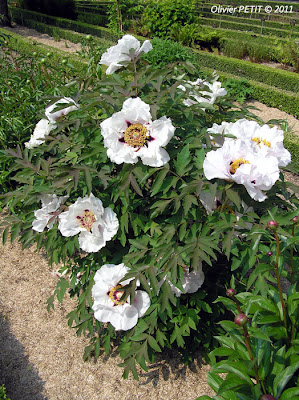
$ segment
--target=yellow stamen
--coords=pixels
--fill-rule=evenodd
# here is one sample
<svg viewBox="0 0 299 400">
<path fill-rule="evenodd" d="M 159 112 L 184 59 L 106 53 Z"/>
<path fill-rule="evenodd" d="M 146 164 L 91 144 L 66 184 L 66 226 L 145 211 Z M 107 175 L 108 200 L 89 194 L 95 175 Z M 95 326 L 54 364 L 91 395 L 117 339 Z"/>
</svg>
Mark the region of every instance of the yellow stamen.
<svg viewBox="0 0 299 400">
<path fill-rule="evenodd" d="M 141 124 L 139 123 L 138 123 L 130 125 L 125 131 L 124 134 L 124 141 L 129 145 L 132 147 L 141 147 L 145 144 L 147 137 L 147 128 Z"/>
<path fill-rule="evenodd" d="M 124 292 L 125 291 L 120 290 L 118 290 L 124 286 L 120 285 L 117 285 L 111 289 L 109 293 L 109 297 L 114 304 L 115 305 L 121 305 L 126 303 L 126 301 L 120 300 Z"/>
<path fill-rule="evenodd" d="M 96 220 L 95 216 L 91 211 L 87 209 L 88 210 L 84 210 L 84 214 L 76 217 L 78 221 L 79 226 L 83 228 L 84 228 L 90 232 L 92 228 L 94 222 L 96 222 Z"/>
<path fill-rule="evenodd" d="M 230 172 L 231 174 L 235 174 L 235 173 L 240 166 L 244 164 L 250 164 L 248 160 L 245 160 L 241 158 L 240 158 L 236 160 L 232 162 L 231 161 L 230 168 Z"/>
<path fill-rule="evenodd" d="M 254 141 L 261 149 L 261 144 L 263 144 L 270 148 L 271 148 L 271 143 L 268 141 L 264 139 L 257 137 L 255 137 L 250 140 Z"/>
</svg>

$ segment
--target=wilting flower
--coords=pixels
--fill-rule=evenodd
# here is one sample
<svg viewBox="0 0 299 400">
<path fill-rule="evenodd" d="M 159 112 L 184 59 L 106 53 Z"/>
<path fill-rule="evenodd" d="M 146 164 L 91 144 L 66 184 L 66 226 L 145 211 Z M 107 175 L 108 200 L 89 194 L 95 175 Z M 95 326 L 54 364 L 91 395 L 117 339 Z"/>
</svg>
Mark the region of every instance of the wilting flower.
<svg viewBox="0 0 299 400">
<path fill-rule="evenodd" d="M 172 124 L 170 119 L 164 116 L 157 120 L 152 121 L 150 110 L 150 106 L 137 97 L 127 99 L 123 104 L 122 110 L 114 114 L 100 124 L 101 128 L 101 132 L 104 139 L 104 145 L 107 149 L 107 155 L 111 160 L 117 164 L 126 163 L 134 164 L 138 161 L 138 157 L 142 160 L 143 164 L 155 167 L 160 167 L 167 163 L 170 159 L 168 153 L 162 147 L 166 146 L 174 134 L 175 128 Z"/>
<path fill-rule="evenodd" d="M 251 146 L 253 151 L 263 156 L 272 156 L 277 158 L 279 166 L 285 166 L 291 162 L 291 156 L 288 150 L 284 148 L 283 142 L 284 136 L 284 132 L 275 126 L 271 128 L 269 125 L 265 124 L 261 126 L 255 121 L 251 121 L 244 119 L 240 119 L 234 123 L 222 122 L 222 125 L 213 124 L 213 126 L 207 130 L 210 133 L 228 134 L 233 135 L 238 139 L 242 140 Z M 229 140 L 227 137 L 225 140 Z"/>
<path fill-rule="evenodd" d="M 183 277 L 181 278 L 181 282 L 180 282 L 183 288 L 183 291 L 181 290 L 170 281 L 166 276 L 162 279 L 159 282 L 159 288 L 161 287 L 166 279 L 169 284 L 172 291 L 175 295 L 176 297 L 180 297 L 182 293 L 183 294 L 190 293 L 194 293 L 201 287 L 203 283 L 205 278 L 204 274 L 202 270 L 202 264 L 201 261 L 196 272 L 195 270 L 191 272 L 190 272 L 188 267 L 186 266 L 180 266 L 183 270 Z M 160 289 L 159 290 L 157 294 L 159 293 Z"/>
<path fill-rule="evenodd" d="M 30 138 L 29 142 L 25 142 L 25 147 L 29 149 L 36 147 L 45 142 L 45 137 L 50 134 L 51 131 L 56 128 L 55 124 L 49 122 L 49 120 L 45 119 L 41 119 L 36 125 L 33 133 Z"/>
<path fill-rule="evenodd" d="M 41 197 L 42 207 L 41 209 L 34 211 L 35 219 L 32 224 L 32 229 L 36 231 L 41 232 L 46 228 L 51 229 L 58 216 L 55 212 L 59 209 L 60 205 L 64 203 L 68 196 L 57 197 L 56 194 L 48 194 Z"/>
<path fill-rule="evenodd" d="M 79 244 L 81 249 L 87 252 L 96 252 L 106 245 L 106 242 L 112 239 L 112 238 L 117 232 L 119 224 L 116 214 L 115 214 L 110 207 L 104 208 L 100 199 L 96 198 L 91 192 L 90 196 L 85 196 L 83 199 L 79 197 L 75 203 L 70 205 L 68 211 L 61 213 L 59 219 L 59 224 L 58 228 L 63 236 L 70 237 L 79 233 Z"/>
<path fill-rule="evenodd" d="M 45 112 L 46 117 L 47 117 L 50 122 L 51 123 L 55 124 L 57 120 L 73 111 L 77 110 L 80 106 L 71 98 L 67 97 L 63 97 L 63 98 L 59 100 L 51 105 L 46 107 Z M 59 108 L 64 104 L 73 104 L 69 106 L 64 108 Z M 55 109 L 58 108 L 57 112 Z"/>
<path fill-rule="evenodd" d="M 134 36 L 130 35 L 125 35 L 120 39 L 118 40 L 118 44 L 109 48 L 102 56 L 99 63 L 108 66 L 106 73 L 108 75 L 113 73 L 120 68 L 127 65 L 130 61 L 143 53 L 146 53 L 152 50 L 152 45 L 149 40 L 145 40 L 142 46 L 140 48 L 140 42 Z"/>
<path fill-rule="evenodd" d="M 171 289 L 177 297 L 180 297 L 182 293 L 183 294 L 190 293 L 194 293 L 201 287 L 203 283 L 205 278 L 204 274 L 202 270 L 202 266 L 200 265 L 197 271 L 195 271 L 189 272 L 189 268 L 188 267 L 184 267 L 184 275 L 181 281 L 182 286 L 184 290 L 182 291 L 170 282 L 169 282 Z"/>
<path fill-rule="evenodd" d="M 94 277 L 95 284 L 92 289 L 92 296 L 94 300 L 92 308 L 96 319 L 101 322 L 110 322 L 116 330 L 128 330 L 134 327 L 138 323 L 138 318 L 142 317 L 150 306 L 150 300 L 149 296 L 145 291 L 137 290 L 135 298 L 131 306 L 128 298 L 126 301 L 120 300 L 124 292 L 122 288 L 135 278 L 128 279 L 119 284 L 119 282 L 126 274 L 130 270 L 123 263 L 118 265 L 111 264 L 103 265 L 96 273 Z"/>
<path fill-rule="evenodd" d="M 221 148 L 208 152 L 204 161 L 203 167 L 205 176 L 209 180 L 216 178 L 224 179 L 229 181 L 233 181 L 239 184 L 243 184 L 251 197 L 257 201 L 263 201 L 267 198 L 262 191 L 270 189 L 279 178 L 279 173 L 278 162 L 276 158 L 272 156 L 266 156 L 262 154 L 258 154 L 254 152 L 248 143 L 240 140 L 227 140 Z"/>
<path fill-rule="evenodd" d="M 29 142 L 25 142 L 25 147 L 29 149 L 36 147 L 45 142 L 45 137 L 50 134 L 51 131 L 56 128 L 56 122 L 58 119 L 79 108 L 79 105 L 72 99 L 68 97 L 64 97 L 53 104 L 45 108 L 45 114 L 48 119 L 41 119 L 36 125 L 33 133 L 30 138 Z M 68 104 L 70 103 L 74 104 L 70 106 L 57 111 L 53 111 L 62 104 Z"/>
<path fill-rule="evenodd" d="M 214 104 L 214 103 L 218 97 L 226 96 L 227 90 L 221 87 L 221 82 L 215 81 L 211 83 L 202 79 L 198 78 L 195 82 L 190 81 L 186 83 L 192 86 L 190 87 L 194 87 L 195 91 L 191 90 L 189 94 L 189 98 L 184 100 L 182 103 L 189 107 L 195 104 L 201 103 L 205 103 Z M 184 85 L 180 85 L 177 87 L 185 92 L 186 88 Z M 206 86 L 210 91 L 201 90 Z M 205 109 L 204 107 L 201 108 Z"/>
</svg>

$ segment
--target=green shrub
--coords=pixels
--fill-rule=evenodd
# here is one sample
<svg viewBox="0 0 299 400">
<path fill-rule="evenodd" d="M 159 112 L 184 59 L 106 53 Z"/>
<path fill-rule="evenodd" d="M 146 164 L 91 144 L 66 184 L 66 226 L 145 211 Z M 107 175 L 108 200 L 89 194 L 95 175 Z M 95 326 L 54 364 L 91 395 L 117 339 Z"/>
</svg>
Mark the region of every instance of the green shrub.
<svg viewBox="0 0 299 400">
<path fill-rule="evenodd" d="M 143 23 L 146 27 L 152 36 L 164 37 L 169 37 L 173 23 L 179 24 L 181 27 L 196 22 L 195 4 L 194 0 L 187 2 L 184 0 L 150 0 L 143 14 Z"/>
<path fill-rule="evenodd" d="M 108 19 L 107 16 L 99 14 L 100 13 L 94 12 L 96 13 L 86 12 L 80 12 L 79 14 L 78 12 L 77 19 L 78 21 L 83 22 L 94 25 L 98 25 L 104 27 L 106 27 L 108 23 Z"/>
<path fill-rule="evenodd" d="M 153 50 L 144 55 L 143 59 L 155 66 L 164 66 L 170 63 L 182 61 L 189 61 L 196 64 L 196 57 L 192 50 L 184 47 L 180 44 L 167 39 L 154 38 L 151 42 L 153 46 Z"/>
<path fill-rule="evenodd" d="M 6 390 L 4 385 L 0 386 L 0 400 L 10 400 L 7 396 L 6 394 Z"/>
<path fill-rule="evenodd" d="M 229 95 L 231 96 L 240 103 L 242 104 L 246 99 L 251 97 L 252 91 L 250 84 L 247 80 L 240 78 L 242 79 L 229 79 L 224 81 L 223 83 L 223 87 L 225 87 Z"/>
</svg>

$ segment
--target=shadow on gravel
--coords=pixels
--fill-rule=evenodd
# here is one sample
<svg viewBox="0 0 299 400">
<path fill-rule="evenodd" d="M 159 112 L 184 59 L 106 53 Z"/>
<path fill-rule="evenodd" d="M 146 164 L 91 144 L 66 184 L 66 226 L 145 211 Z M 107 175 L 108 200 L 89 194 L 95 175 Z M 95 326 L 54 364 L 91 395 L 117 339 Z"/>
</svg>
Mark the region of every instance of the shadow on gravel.
<svg viewBox="0 0 299 400">
<path fill-rule="evenodd" d="M 13 400 L 50 400 L 42 394 L 45 382 L 41 379 L 33 366 L 29 362 L 22 345 L 11 332 L 8 319 L 4 313 L 0 312 L 0 386 L 4 383 L 7 393 L 7 397 Z"/>
</svg>

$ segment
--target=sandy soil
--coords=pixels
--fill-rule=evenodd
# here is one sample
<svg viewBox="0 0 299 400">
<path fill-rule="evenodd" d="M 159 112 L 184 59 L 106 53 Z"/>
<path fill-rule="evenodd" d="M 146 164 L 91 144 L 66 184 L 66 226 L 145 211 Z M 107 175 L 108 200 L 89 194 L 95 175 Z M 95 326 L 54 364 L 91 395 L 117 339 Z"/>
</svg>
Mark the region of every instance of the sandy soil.
<svg viewBox="0 0 299 400">
<path fill-rule="evenodd" d="M 21 247 L 17 242 L 0 247 L 0 386 L 3 382 L 7 388 L 8 396 L 13 400 L 136 400 L 194 400 L 197 396 L 214 394 L 206 382 L 207 366 L 203 365 L 199 354 L 193 366 L 185 367 L 174 352 L 165 352 L 147 373 L 141 372 L 139 383 L 132 379 L 122 380 L 122 369 L 116 366 L 120 360 L 118 356 L 107 359 L 103 356 L 95 363 L 91 362 L 84 363 L 82 359 L 84 348 L 89 342 L 85 337 L 77 337 L 75 332 L 67 326 L 66 314 L 72 310 L 72 299 L 66 299 L 62 305 L 56 305 L 55 311 L 46 312 L 46 301 L 53 292 L 56 284 L 56 279 L 42 254 L 37 254 L 33 248 L 22 251 Z M 57 42 L 48 36 L 23 27 L 15 27 L 13 31 L 65 51 L 72 52 L 80 50 L 80 46 L 64 40 Z M 299 121 L 283 112 L 266 106 L 256 101 L 249 103 L 262 111 L 253 111 L 265 121 L 272 119 L 287 118 L 295 133 L 299 135 Z M 298 183 L 298 177 L 290 176 L 291 180 Z"/>
</svg>

